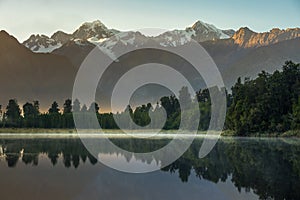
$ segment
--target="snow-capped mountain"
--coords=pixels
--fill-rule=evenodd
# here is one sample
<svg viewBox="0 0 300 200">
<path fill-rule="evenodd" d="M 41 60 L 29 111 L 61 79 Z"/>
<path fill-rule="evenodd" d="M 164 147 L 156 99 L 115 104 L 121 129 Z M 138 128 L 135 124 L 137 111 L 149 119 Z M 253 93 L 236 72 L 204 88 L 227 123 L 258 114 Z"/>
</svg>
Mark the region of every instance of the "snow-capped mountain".
<svg viewBox="0 0 300 200">
<path fill-rule="evenodd" d="M 120 45 L 124 45 L 142 46 L 146 43 L 152 42 L 153 44 L 165 47 L 175 47 L 183 45 L 189 43 L 192 39 L 198 42 L 201 42 L 210 40 L 223 39 L 227 39 L 231 37 L 235 33 L 234 30 L 226 30 L 224 31 L 215 27 L 214 25 L 209 24 L 199 21 L 197 21 L 193 26 L 189 27 L 184 30 L 178 30 L 168 31 L 157 36 L 153 37 L 148 37 L 143 35 L 139 32 L 124 32 L 108 39 L 102 42 L 98 43 L 98 45 L 102 51 L 103 51 L 112 58 L 115 59 L 114 52 Z"/>
<path fill-rule="evenodd" d="M 51 52 L 56 49 L 61 47 L 64 44 L 71 40 L 77 41 L 76 43 L 81 45 L 87 41 L 94 44 L 98 44 L 104 41 L 108 38 L 120 32 L 114 29 L 109 29 L 102 23 L 98 20 L 95 21 L 83 23 L 80 27 L 71 34 L 68 34 L 61 31 L 58 31 L 50 37 L 43 35 L 31 35 L 30 38 L 24 41 L 23 45 L 30 49 L 34 52 L 44 53 Z"/>
<path fill-rule="evenodd" d="M 191 41 L 191 39 L 192 39 L 198 42 L 202 42 L 212 40 L 223 39 L 227 39 L 231 37 L 236 32 L 232 29 L 228 30 L 222 30 L 217 28 L 213 25 L 205 23 L 201 21 L 197 21 L 195 24 L 190 27 L 188 27 L 184 30 L 175 30 L 166 32 L 156 37 L 156 40 L 160 40 L 160 44 L 163 46 L 170 46 L 174 47 L 179 45 L 183 45 Z"/>
<path fill-rule="evenodd" d="M 73 39 L 76 39 L 87 40 L 94 43 L 99 43 L 115 34 L 114 33 L 114 32 L 110 30 L 102 23 L 98 20 L 91 22 L 87 22 L 81 25 L 72 35 Z"/>
<path fill-rule="evenodd" d="M 81 26 L 81 35 L 82 39 L 73 37 L 73 35 L 58 31 L 50 37 L 43 35 L 33 35 L 21 45 L 17 40 L 4 31 L 0 31 L 0 66 L 2 70 L 0 74 L 0 83 L 3 87 L 1 98 L 12 96 L 23 101 L 29 101 L 28 97 L 40 100 L 49 104 L 51 99 L 63 100 L 70 97 L 76 73 L 87 55 L 95 48 L 95 43 L 107 55 L 114 60 L 118 58 L 119 62 L 112 62 L 102 81 L 107 86 L 99 92 L 99 97 L 110 102 L 110 92 L 115 83 L 114 81 L 133 66 L 149 62 L 164 63 L 181 70 L 187 74 L 189 80 L 196 80 L 192 84 L 196 87 L 202 87 L 194 77 L 194 73 L 189 71 L 187 66 L 166 54 L 149 49 L 145 51 L 133 51 L 130 55 L 116 58 L 118 54 L 129 47 L 142 47 L 148 44 L 155 46 L 186 48 L 186 44 L 192 39 L 204 41 L 200 43 L 215 62 L 223 78 L 225 86 L 229 89 L 234 84 L 238 77 L 247 77 L 254 78 L 262 69 L 269 73 L 281 69 L 282 64 L 287 60 L 291 60 L 297 63 L 300 62 L 300 39 L 299 28 L 293 28 L 282 30 L 275 28 L 267 32 L 257 33 L 247 28 L 241 28 L 233 34 L 233 30 L 222 30 L 211 27 L 207 30 L 208 25 L 196 24 L 184 30 L 169 31 L 154 37 L 149 37 L 137 32 L 123 32 L 117 35 L 118 31 L 105 28 L 97 22 Z M 101 34 L 96 34 L 97 25 L 103 30 L 112 32 L 112 37 L 106 38 Z M 8 88 L 6 84 L 10 78 L 22 81 L 14 82 Z M 31 51 L 40 52 L 48 52 L 56 48 L 52 53 L 44 54 L 34 53 Z M 108 104 L 102 103 L 101 107 L 106 109 Z M 143 99 L 146 103 L 150 99 Z M 217 37 L 228 39 L 215 39 Z M 204 36 L 206 33 L 211 36 Z"/>
<path fill-rule="evenodd" d="M 254 48 L 277 43 L 281 41 L 288 40 L 300 37 L 300 29 L 298 28 L 282 30 L 275 28 L 268 32 L 258 33 L 251 31 L 248 27 L 240 28 L 236 33 L 233 29 L 226 30 L 222 30 L 210 24 L 200 21 L 198 21 L 191 26 L 186 28 L 185 30 L 174 30 L 166 32 L 154 37 L 146 36 L 138 32 L 124 32 L 120 34 L 120 31 L 113 29 L 109 29 L 102 23 L 98 20 L 84 23 L 70 35 L 59 30 L 50 37 L 43 35 L 33 35 L 27 40 L 23 42 L 23 45 L 35 52 L 51 52 L 56 49 L 61 48 L 62 46 L 70 41 L 74 41 L 76 45 L 82 48 L 86 45 L 92 44 L 97 45 L 105 52 L 113 57 L 115 46 L 125 45 L 131 45 L 140 46 L 149 41 L 164 47 L 174 47 L 186 44 L 192 40 L 192 39 L 198 42 L 213 41 L 228 39 L 232 40 L 237 46 L 244 48 Z M 84 49 L 89 49 L 90 47 Z"/>
<path fill-rule="evenodd" d="M 195 34 L 195 31 L 193 30 L 175 30 L 171 31 L 168 31 L 154 38 L 157 42 L 158 41 L 161 46 L 168 47 L 174 47 L 178 46 L 183 45 L 189 42 Z"/>
<path fill-rule="evenodd" d="M 54 39 L 47 37 L 49 36 L 42 35 L 36 34 L 38 35 L 31 35 L 27 40 L 23 42 L 23 46 L 24 45 L 28 48 L 34 52 L 38 52 L 43 53 L 52 52 L 53 50 L 58 48 L 62 46 L 62 43 Z"/>
<path fill-rule="evenodd" d="M 129 32 L 122 32 L 98 44 L 98 47 L 105 53 L 114 60 L 116 60 L 115 52 L 119 50 L 123 49 L 123 47 L 126 47 L 130 45 L 132 46 L 139 47 L 143 46 L 144 44 L 150 40 L 152 39 L 144 35 L 139 32 L 135 32 L 131 31 Z"/>
<path fill-rule="evenodd" d="M 30 49 L 35 52 L 51 52 L 55 49 L 60 47 L 67 42 L 71 40 L 77 41 L 78 39 L 87 41 L 94 44 L 100 44 L 112 36 L 113 36 L 121 32 L 114 29 L 108 29 L 103 23 L 98 20 L 95 21 L 83 23 L 78 29 L 71 34 L 69 34 L 59 31 L 53 34 L 50 38 L 46 36 L 41 37 L 37 35 L 33 35 L 27 40 L 22 43 Z M 198 21 L 191 27 L 189 27 L 184 30 L 178 30 L 168 31 L 156 37 L 152 38 L 162 46 L 174 46 L 186 44 L 188 42 L 193 39 L 199 42 L 210 40 L 230 38 L 234 34 L 234 30 L 221 30 L 212 25 L 199 21 Z M 120 34 L 119 39 L 126 36 Z M 141 38 L 141 34 L 135 36 Z M 134 34 L 130 33 L 127 37 Z M 134 40 L 132 37 L 130 40 Z"/>
<path fill-rule="evenodd" d="M 193 39 L 199 42 L 207 41 L 208 40 L 225 39 L 229 38 L 233 35 L 229 34 L 235 31 L 231 30 L 226 30 L 224 31 L 215 27 L 214 25 L 202 22 L 203 21 L 198 21 L 191 27 L 189 27 L 185 30 L 188 32 L 194 31 L 195 32 L 193 35 Z"/>
</svg>

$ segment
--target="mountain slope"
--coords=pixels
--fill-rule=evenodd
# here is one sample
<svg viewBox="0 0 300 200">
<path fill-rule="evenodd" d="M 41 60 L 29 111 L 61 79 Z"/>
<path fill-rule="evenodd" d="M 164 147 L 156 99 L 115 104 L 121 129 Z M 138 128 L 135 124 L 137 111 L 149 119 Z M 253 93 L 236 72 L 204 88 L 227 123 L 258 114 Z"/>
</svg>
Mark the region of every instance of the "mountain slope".
<svg viewBox="0 0 300 200">
<path fill-rule="evenodd" d="M 239 47 L 247 48 L 251 48 L 256 47 L 265 46 L 277 43 L 282 41 L 294 39 L 300 37 L 300 28 L 290 28 L 285 30 L 281 30 L 277 28 L 273 28 L 270 32 L 257 33 L 253 31 L 246 27 L 243 27 L 238 30 L 232 37 L 234 41 L 234 43 L 239 45 Z"/>
<path fill-rule="evenodd" d="M 87 22 L 81 25 L 72 35 L 73 39 L 92 40 L 90 41 L 96 40 L 100 41 L 99 40 L 111 37 L 111 36 L 115 34 L 110 30 L 102 23 L 98 20 L 91 22 Z"/>
<path fill-rule="evenodd" d="M 74 40 L 66 42 L 62 47 L 57 49 L 52 52 L 54 54 L 65 56 L 71 61 L 74 67 L 79 68 L 82 62 L 88 54 L 95 46 L 95 45 L 85 40 L 80 40 L 79 41 L 78 39 L 74 41 Z"/>
<path fill-rule="evenodd" d="M 241 56 L 228 66 L 223 73 L 223 77 L 226 81 L 226 84 L 229 86 L 233 85 L 238 77 L 243 77 L 241 78 L 248 77 L 253 78 L 257 76 L 257 74 L 263 70 L 271 73 L 276 70 L 280 70 L 285 61 L 290 60 L 297 63 L 300 63 L 300 38 L 294 38 L 296 39 L 287 40 L 279 42 L 266 46 L 264 46 L 250 50 L 245 55 Z"/>
<path fill-rule="evenodd" d="M 222 30 L 215 27 L 214 25 L 205 23 L 201 21 L 198 21 L 190 27 L 188 27 L 184 30 L 178 30 L 168 31 L 154 38 L 163 46 L 170 46 L 174 47 L 179 45 L 183 45 L 187 43 L 192 39 L 198 42 L 201 42 L 213 40 L 224 39 L 229 38 L 234 34 L 234 30 Z"/>
<path fill-rule="evenodd" d="M 189 30 L 193 30 L 195 33 L 193 39 L 199 42 L 210 40 L 223 39 L 230 38 L 233 30 L 229 30 L 225 31 L 219 29 L 214 26 L 215 25 L 205 23 L 201 21 L 197 21 L 192 27 L 186 29 Z"/>
<path fill-rule="evenodd" d="M 199 89 L 204 86 L 203 82 L 195 77 L 195 73 L 189 69 L 188 64 L 183 61 L 178 62 L 168 54 L 151 51 L 139 51 L 121 58 L 116 58 L 117 53 L 129 47 L 142 47 L 148 44 L 155 46 L 175 48 L 185 48 L 192 39 L 197 40 L 206 49 L 217 65 L 224 79 L 226 86 L 229 90 L 238 77 L 249 77 L 254 78 L 262 70 L 270 72 L 280 69 L 286 60 L 291 60 L 295 62 L 300 62 L 300 39 L 299 28 L 288 29 L 284 30 L 274 29 L 268 32 L 257 33 L 246 27 L 242 28 L 235 32 L 231 30 L 221 30 L 211 25 L 199 21 L 184 30 L 169 31 L 154 37 L 148 37 L 138 32 L 123 32 L 117 35 L 118 31 L 106 28 L 100 21 L 86 23 L 79 27 L 72 35 L 59 31 L 49 37 L 41 35 L 31 37 L 23 47 L 15 39 L 2 31 L 0 35 L 0 49 L 1 89 L 4 94 L 0 98 L 0 103 L 6 103 L 7 98 L 17 98 L 23 101 L 37 99 L 49 103 L 53 100 L 62 101 L 63 98 L 70 96 L 75 75 L 82 62 L 93 48 L 98 46 L 102 53 L 117 61 L 112 64 L 103 77 L 105 87 L 96 95 L 104 102 L 100 102 L 100 106 L 104 109 L 109 105 L 110 92 L 116 80 L 132 66 L 142 64 L 147 61 L 151 62 L 155 61 L 158 63 L 162 62 L 176 68 L 187 76 L 194 86 Z M 161 88 L 150 87 L 142 89 L 138 104 L 150 101 L 155 103 L 154 95 L 170 94 Z M 44 48 L 46 44 L 53 45 L 62 44 L 59 48 L 55 49 L 49 54 L 33 53 L 36 44 Z"/>
<path fill-rule="evenodd" d="M 65 33 L 61 31 L 58 31 L 54 33 L 51 37 L 51 39 L 52 39 L 58 42 L 59 43 L 63 44 L 67 42 L 72 39 L 72 35 L 70 34 Z"/>
<path fill-rule="evenodd" d="M 80 27 L 71 34 L 64 33 L 63 31 L 58 31 L 53 34 L 50 38 L 44 35 L 31 35 L 30 38 L 24 41 L 22 44 L 34 52 L 39 52 L 48 53 L 53 51 L 61 47 L 66 43 L 70 41 L 81 40 L 85 40 L 91 43 L 96 44 L 100 43 L 106 39 L 120 32 L 113 29 L 109 29 L 102 23 L 98 20 L 95 21 L 83 23 Z"/>
<path fill-rule="evenodd" d="M 36 52 L 44 53 L 51 52 L 55 49 L 56 49 L 62 46 L 62 43 L 57 40 L 47 37 L 49 36 L 42 35 L 36 34 L 38 35 L 31 35 L 30 38 L 23 42 L 23 45 L 30 49 L 31 51 Z"/>
<path fill-rule="evenodd" d="M 98 20 L 95 21 L 83 23 L 80 27 L 71 34 L 68 34 L 61 31 L 58 31 L 51 36 L 50 38 L 44 35 L 33 35 L 28 39 L 23 42 L 23 44 L 34 52 L 51 52 L 69 41 L 78 39 L 82 40 L 86 40 L 94 44 L 100 44 L 112 36 L 116 34 L 120 33 L 120 31 L 113 29 L 108 29 L 103 23 Z M 155 38 L 161 45 L 166 46 L 173 46 L 182 45 L 193 39 L 199 42 L 221 39 L 230 38 L 234 34 L 234 30 L 221 30 L 217 28 L 213 25 L 205 23 L 201 21 L 197 21 L 192 27 L 188 27 L 184 30 L 178 30 L 168 31 Z"/>
<path fill-rule="evenodd" d="M 42 107 L 49 106 L 52 101 L 55 100 L 61 102 L 66 98 L 71 96 L 73 82 L 76 72 L 74 67 L 66 57 L 52 54 L 46 54 L 34 53 L 22 45 L 14 38 L 4 31 L 0 31 L 0 36 L 0 82 L 0 90 L 2 94 L 0 97 L 0 101 L 2 105 L 6 104 L 9 98 L 17 98 L 22 103 L 29 101 L 38 100 L 42 103 Z"/>
</svg>

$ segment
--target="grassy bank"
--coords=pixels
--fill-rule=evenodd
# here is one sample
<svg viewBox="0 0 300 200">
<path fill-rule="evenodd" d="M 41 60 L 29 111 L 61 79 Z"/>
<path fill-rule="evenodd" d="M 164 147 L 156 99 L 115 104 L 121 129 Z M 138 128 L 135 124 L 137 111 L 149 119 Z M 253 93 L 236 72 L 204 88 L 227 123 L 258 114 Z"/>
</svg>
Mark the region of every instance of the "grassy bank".
<svg viewBox="0 0 300 200">
<path fill-rule="evenodd" d="M 48 129 L 32 128 L 0 128 L 0 134 L 3 133 L 35 133 L 48 133 L 46 134 L 53 133 L 76 133 L 76 130 L 74 129 Z"/>
<path fill-rule="evenodd" d="M 244 137 L 300 137 L 300 130 L 292 130 L 282 133 L 277 132 L 273 133 L 255 133 L 245 136 Z M 222 136 L 227 136 L 233 137 L 235 136 L 242 137 L 244 136 L 240 135 L 238 135 L 234 132 L 236 131 L 229 130 L 227 130 L 222 132 Z"/>
<path fill-rule="evenodd" d="M 52 134 L 50 133 L 57 134 L 75 134 L 77 133 L 76 129 L 51 129 L 31 128 L 0 128 L 0 134 L 7 134 L 11 133 L 16 134 L 20 133 L 24 134 L 28 133 L 29 134 L 36 134 L 34 133 L 43 134 Z M 244 137 L 300 137 L 300 130 L 293 130 L 282 133 L 257 133 L 246 136 Z M 223 131 L 221 135 L 225 137 L 232 137 L 236 136 L 241 137 L 240 135 L 236 135 L 235 131 L 227 130 Z M 116 129 L 105 129 L 104 132 L 113 134 L 114 133 L 119 133 L 120 135 L 120 130 Z M 176 132 L 176 130 L 163 130 L 162 132 L 167 134 L 171 134 Z M 91 133 L 99 132 L 99 130 L 97 131 L 89 129 L 84 131 L 84 132 Z M 156 130 L 145 130 L 145 133 L 149 132 L 149 133 L 158 131 Z M 206 132 L 204 131 L 199 131 L 198 133 L 199 135 L 206 134 Z M 137 130 L 131 130 L 131 132 L 136 133 L 134 132 L 138 133 L 141 131 Z"/>
</svg>

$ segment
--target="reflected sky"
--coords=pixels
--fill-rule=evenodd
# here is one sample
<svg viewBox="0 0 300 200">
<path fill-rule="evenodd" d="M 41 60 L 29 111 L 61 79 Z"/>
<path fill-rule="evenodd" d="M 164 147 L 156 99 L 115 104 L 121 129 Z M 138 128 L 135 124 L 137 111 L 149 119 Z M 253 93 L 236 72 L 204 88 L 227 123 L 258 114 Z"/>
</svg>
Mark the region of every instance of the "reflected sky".
<svg viewBox="0 0 300 200">
<path fill-rule="evenodd" d="M 257 195 L 253 194 L 252 191 L 246 193 L 243 189 L 240 193 L 230 181 L 222 182 L 216 184 L 210 181 L 203 179 L 201 180 L 193 173 L 188 183 L 182 183 L 175 174 L 165 173 L 160 171 L 144 174 L 131 174 L 116 171 L 100 164 L 92 165 L 87 162 L 81 165 L 77 168 L 66 168 L 63 163 L 63 158 L 60 156 L 58 164 L 53 167 L 47 155 L 39 155 L 39 162 L 37 166 L 20 163 L 14 168 L 8 168 L 4 162 L 0 162 L 1 179 L 0 183 L 1 193 L 1 198 L 10 199 L 20 199 L 21 196 L 25 199 L 100 199 L 130 199 L 223 199 L 257 199 Z"/>
</svg>

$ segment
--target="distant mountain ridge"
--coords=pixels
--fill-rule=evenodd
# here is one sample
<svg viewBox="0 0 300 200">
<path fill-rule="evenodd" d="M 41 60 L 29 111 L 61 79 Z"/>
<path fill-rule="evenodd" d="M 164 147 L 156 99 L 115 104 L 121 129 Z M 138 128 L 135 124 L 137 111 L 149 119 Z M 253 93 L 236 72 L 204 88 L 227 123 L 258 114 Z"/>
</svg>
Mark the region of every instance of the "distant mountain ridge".
<svg viewBox="0 0 300 200">
<path fill-rule="evenodd" d="M 108 29 L 103 23 L 98 20 L 95 21 L 83 23 L 80 27 L 71 34 L 68 34 L 61 31 L 58 31 L 50 37 L 43 35 L 31 35 L 30 38 L 24 41 L 23 44 L 34 52 L 42 52 L 40 53 L 50 52 L 61 47 L 64 44 L 71 40 L 86 40 L 91 43 L 95 44 L 99 44 L 114 35 L 121 32 L 115 29 Z M 221 30 L 217 28 L 213 25 L 209 24 L 199 21 L 197 21 L 192 27 L 188 27 L 184 30 L 175 30 L 166 32 L 160 35 L 158 40 L 166 40 L 161 42 L 162 45 L 181 45 L 186 42 L 170 43 L 170 40 L 172 40 L 172 36 L 183 38 L 193 39 L 199 42 L 210 40 L 222 39 L 229 38 L 234 34 L 234 30 Z"/>
<path fill-rule="evenodd" d="M 163 33 L 153 38 L 153 39 L 157 41 L 163 46 L 171 46 L 184 45 L 192 39 L 198 42 L 203 42 L 213 40 L 228 39 L 230 38 L 234 40 L 234 43 L 243 48 L 254 48 L 274 44 L 283 41 L 293 39 L 300 37 L 300 28 L 289 28 L 285 30 L 274 28 L 267 32 L 258 33 L 251 30 L 247 27 L 243 27 L 236 31 L 231 29 L 227 30 L 222 30 L 211 24 L 206 23 L 199 20 L 190 27 L 188 27 L 184 30 L 174 30 Z M 51 52 L 61 47 L 69 41 L 76 40 L 76 41 L 83 40 L 93 44 L 100 44 L 121 31 L 114 29 L 108 29 L 101 21 L 97 20 L 92 22 L 85 22 L 71 34 L 68 34 L 61 31 L 57 31 L 50 37 L 43 35 L 32 35 L 26 40 L 22 44 L 34 52 L 39 52 L 44 53 Z"/>
<path fill-rule="evenodd" d="M 39 100 L 45 103 L 40 107 L 46 107 L 56 99 L 61 106 L 63 100 L 71 97 L 73 83 L 78 69 L 85 58 L 96 45 L 107 55 L 116 60 L 116 52 L 130 46 L 142 46 L 150 43 L 164 47 L 183 47 L 193 39 L 199 42 L 209 54 L 217 65 L 226 85 L 229 90 L 238 77 L 248 77 L 253 78 L 262 70 L 270 72 L 280 69 L 286 60 L 291 60 L 295 62 L 300 62 L 300 39 L 299 28 L 291 28 L 284 30 L 274 28 L 270 32 L 257 33 L 244 26 L 236 31 L 219 29 L 212 25 L 199 21 L 184 30 L 175 30 L 166 32 L 154 37 L 146 36 L 139 32 L 120 32 L 114 29 L 110 29 L 98 21 L 83 24 L 71 34 L 57 31 L 50 37 L 43 35 L 33 35 L 21 44 L 13 37 L 4 31 L 0 31 L 0 90 L 2 94 L 0 98 L 0 104 L 5 104 L 9 98 L 17 98 L 21 103 L 26 101 Z M 123 70 L 131 66 L 132 62 L 138 63 L 147 58 L 146 54 L 140 53 L 123 64 L 115 62 L 104 79 L 110 86 L 113 78 L 118 77 Z M 101 92 L 101 100 L 109 97 L 108 88 L 104 88 Z M 171 60 L 166 61 L 172 66 L 179 65 Z M 188 73 L 189 78 L 194 78 L 192 73 Z M 165 91 L 152 90 L 161 94 Z M 100 103 L 100 107 L 105 108 L 106 105 Z M 195 83 L 199 89 L 203 86 Z M 181 69 L 188 69 L 185 65 Z M 150 99 L 143 99 L 146 103 Z"/>
<path fill-rule="evenodd" d="M 91 43 L 99 43 L 119 32 L 116 30 L 112 30 L 108 29 L 105 25 L 98 20 L 95 21 L 83 23 L 80 27 L 71 34 L 64 33 L 63 31 L 57 31 L 50 37 L 43 35 L 32 35 L 26 40 L 22 44 L 34 52 L 47 53 L 51 52 L 56 49 L 57 49 L 67 42 L 74 40 L 85 40 Z"/>
<path fill-rule="evenodd" d="M 0 88 L 1 93 L 0 98 L 0 104 L 3 105 L 7 103 L 8 99 L 15 98 L 21 102 L 37 100 L 44 101 L 44 105 L 42 107 L 50 105 L 54 100 L 61 102 L 65 99 L 70 97 L 75 76 L 77 71 L 72 64 L 69 59 L 64 56 L 54 54 L 34 53 L 19 43 L 15 38 L 4 31 L 0 31 Z"/>
<path fill-rule="evenodd" d="M 41 35 L 37 34 L 38 35 L 32 35 L 23 43 L 25 47 L 29 48 L 31 51 L 35 52 L 46 53 L 51 52 L 56 49 L 62 46 L 62 43 L 58 40 L 52 39 L 45 35 Z"/>
<path fill-rule="evenodd" d="M 268 32 L 258 33 L 254 32 L 248 28 L 246 27 L 242 27 L 244 28 L 240 28 L 237 32 L 236 31 L 232 37 L 233 41 L 234 40 L 235 44 L 237 44 L 241 47 L 247 48 L 265 46 L 277 43 L 282 41 L 294 39 L 300 37 L 300 28 L 289 28 L 285 30 L 277 29 L 279 28 L 274 28 Z"/>
</svg>

